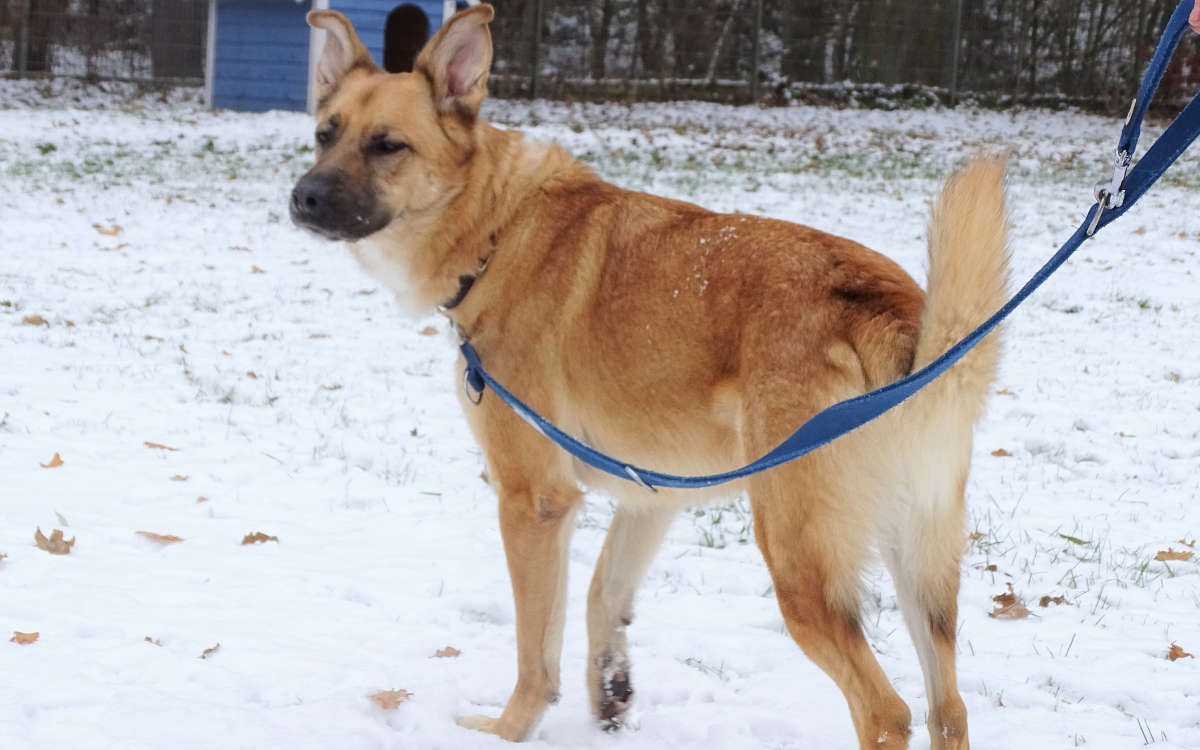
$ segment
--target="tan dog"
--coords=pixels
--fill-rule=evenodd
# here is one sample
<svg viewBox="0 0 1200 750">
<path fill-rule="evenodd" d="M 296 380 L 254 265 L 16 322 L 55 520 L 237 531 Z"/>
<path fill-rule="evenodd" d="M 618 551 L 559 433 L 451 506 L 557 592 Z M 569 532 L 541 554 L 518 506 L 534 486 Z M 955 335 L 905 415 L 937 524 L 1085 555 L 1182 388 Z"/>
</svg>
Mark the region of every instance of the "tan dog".
<svg viewBox="0 0 1200 750">
<path fill-rule="evenodd" d="M 418 309 L 442 305 L 500 382 L 555 423 L 599 449 L 659 470 L 677 473 L 719 472 L 758 458 L 824 406 L 888 383 L 929 362 L 1002 304 L 1007 274 L 1003 163 L 977 160 L 952 179 L 934 208 L 929 245 L 930 278 L 927 296 L 895 263 L 851 241 L 787 223 L 741 215 L 718 215 L 692 205 L 613 187 L 559 149 L 490 126 L 478 118 L 492 55 L 488 25 L 494 10 L 485 4 L 455 15 L 422 50 L 412 74 L 386 74 L 376 67 L 348 21 L 336 11 L 313 11 L 308 22 L 329 32 L 318 70 L 317 161 L 292 194 L 293 220 L 328 237 L 345 240 L 361 264 Z M 515 599 L 519 670 L 517 684 L 500 718 L 460 718 L 460 724 L 515 740 L 527 737 L 558 692 L 567 553 L 583 483 L 620 499 L 588 595 L 588 684 L 594 713 L 609 726 L 619 725 L 632 695 L 626 637 L 636 589 L 677 509 L 715 494 L 746 491 L 753 508 L 755 535 L 773 578 L 784 621 L 799 646 L 842 688 L 863 748 L 907 748 L 911 714 L 878 666 L 859 624 L 863 539 L 871 540 L 889 569 L 925 674 L 932 748 L 967 748 L 966 714 L 955 677 L 956 600 L 964 535 L 963 491 L 970 462 L 973 425 L 982 410 L 1000 350 L 994 334 L 941 379 L 890 414 L 806 457 L 714 492 L 650 491 L 581 466 L 490 394 L 464 408 L 488 462 Z"/>
</svg>

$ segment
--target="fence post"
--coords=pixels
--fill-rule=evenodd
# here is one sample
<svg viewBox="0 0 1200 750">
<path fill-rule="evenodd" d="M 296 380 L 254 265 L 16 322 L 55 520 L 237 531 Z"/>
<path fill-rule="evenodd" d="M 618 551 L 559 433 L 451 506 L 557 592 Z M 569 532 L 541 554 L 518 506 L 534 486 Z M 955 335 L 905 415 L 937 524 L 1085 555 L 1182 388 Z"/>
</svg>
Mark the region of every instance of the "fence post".
<svg viewBox="0 0 1200 750">
<path fill-rule="evenodd" d="M 762 22 L 763 0 L 755 0 L 755 6 L 754 23 L 752 33 L 752 56 L 750 90 L 751 104 L 757 104 L 759 100 L 759 79 L 761 40 L 760 38 Z"/>
<path fill-rule="evenodd" d="M 963 0 L 955 0 L 955 18 L 953 34 L 953 47 L 950 92 L 950 99 L 951 105 L 956 105 L 958 101 L 959 72 L 961 48 L 963 5 Z"/>
<path fill-rule="evenodd" d="M 544 6 L 544 0 L 536 0 L 532 50 L 530 85 L 530 99 L 538 99 L 539 91 L 539 71 L 541 35 L 543 26 Z"/>
<path fill-rule="evenodd" d="M 31 17 L 31 0 L 21 0 L 16 53 L 16 70 L 19 78 L 23 78 L 27 75 L 29 42 L 29 28 Z"/>
</svg>

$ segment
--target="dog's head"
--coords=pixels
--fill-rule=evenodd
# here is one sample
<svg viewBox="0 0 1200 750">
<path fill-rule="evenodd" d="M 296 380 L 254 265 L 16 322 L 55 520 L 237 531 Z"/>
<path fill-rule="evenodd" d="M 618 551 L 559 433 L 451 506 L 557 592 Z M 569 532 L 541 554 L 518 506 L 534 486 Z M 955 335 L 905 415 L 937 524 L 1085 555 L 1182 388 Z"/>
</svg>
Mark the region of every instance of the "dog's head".
<svg viewBox="0 0 1200 750">
<path fill-rule="evenodd" d="M 297 183 L 290 201 L 291 216 L 296 224 L 333 240 L 360 240 L 385 229 L 401 233 L 434 225 L 444 209 L 462 189 L 475 143 L 473 133 L 493 53 L 488 25 L 494 14 L 490 5 L 480 5 L 454 15 L 427 44 L 416 59 L 412 73 L 389 74 L 377 67 L 349 21 L 337 11 L 312 11 L 306 16 L 311 27 L 327 30 L 326 43 L 317 67 L 316 164 Z"/>
</svg>

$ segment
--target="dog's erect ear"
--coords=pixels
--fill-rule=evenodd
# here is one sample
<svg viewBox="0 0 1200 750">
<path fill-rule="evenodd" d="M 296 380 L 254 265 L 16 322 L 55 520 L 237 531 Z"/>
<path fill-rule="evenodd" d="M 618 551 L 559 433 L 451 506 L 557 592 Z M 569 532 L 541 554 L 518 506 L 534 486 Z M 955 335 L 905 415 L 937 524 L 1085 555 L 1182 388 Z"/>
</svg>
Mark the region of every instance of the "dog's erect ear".
<svg viewBox="0 0 1200 750">
<path fill-rule="evenodd" d="M 352 70 L 358 67 L 364 67 L 373 71 L 376 67 L 368 51 L 359 38 L 349 20 L 341 12 L 326 10 L 317 10 L 308 12 L 306 19 L 310 26 L 327 31 L 325 45 L 317 66 L 316 83 L 318 98 L 323 97 L 335 90 L 345 76 Z"/>
<path fill-rule="evenodd" d="M 416 61 L 414 71 L 425 75 L 432 84 L 435 106 L 439 112 L 445 114 L 456 112 L 474 119 L 486 94 L 486 81 L 492 58 L 492 46 L 488 24 L 495 14 L 491 5 L 482 4 L 463 11 L 453 16 L 424 47 Z"/>
</svg>

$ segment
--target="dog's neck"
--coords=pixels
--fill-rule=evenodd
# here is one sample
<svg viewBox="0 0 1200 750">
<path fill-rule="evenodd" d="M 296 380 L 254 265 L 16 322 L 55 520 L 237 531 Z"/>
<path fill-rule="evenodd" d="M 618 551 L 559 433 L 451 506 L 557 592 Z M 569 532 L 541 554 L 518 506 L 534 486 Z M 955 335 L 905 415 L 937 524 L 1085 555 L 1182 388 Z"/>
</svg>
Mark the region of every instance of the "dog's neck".
<svg viewBox="0 0 1200 750">
<path fill-rule="evenodd" d="M 495 256 L 515 218 L 541 196 L 547 183 L 566 177 L 594 177 L 591 170 L 575 161 L 557 145 L 526 140 L 521 132 L 501 130 L 480 122 L 477 126 L 477 149 L 464 189 L 446 209 L 442 225 L 450 231 L 430 239 L 442 245 L 441 263 L 429 280 L 439 295 L 439 308 L 462 329 L 470 329 L 470 322 L 479 314 L 481 306 L 473 303 L 480 294 L 474 290 L 484 283 L 483 272 L 488 265 L 499 260 Z"/>
</svg>

